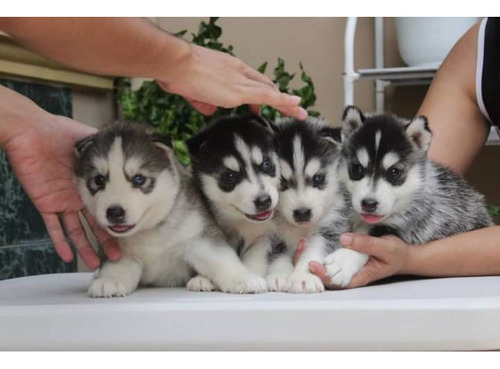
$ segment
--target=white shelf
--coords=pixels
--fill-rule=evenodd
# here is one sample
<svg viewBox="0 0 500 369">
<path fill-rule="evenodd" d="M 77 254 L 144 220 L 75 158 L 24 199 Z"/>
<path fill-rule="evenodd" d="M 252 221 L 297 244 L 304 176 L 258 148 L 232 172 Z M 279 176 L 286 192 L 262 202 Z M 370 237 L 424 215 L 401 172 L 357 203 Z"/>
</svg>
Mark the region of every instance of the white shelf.
<svg viewBox="0 0 500 369">
<path fill-rule="evenodd" d="M 420 83 L 430 83 L 440 65 L 434 65 L 436 66 L 412 67 L 400 67 L 388 68 L 362 69 L 356 70 L 360 78 L 378 80 L 391 83 L 405 82 Z"/>
<path fill-rule="evenodd" d="M 329 291 L 321 294 L 303 295 L 272 293 L 253 295 L 235 295 L 219 293 L 193 293 L 181 288 L 142 288 L 126 298 L 94 299 L 87 297 L 86 292 L 92 277 L 90 273 L 44 275 L 0 281 L 0 350 L 499 350 L 500 344 L 500 296 L 498 292 L 500 277 L 488 277 L 408 280 L 343 291 Z"/>
</svg>

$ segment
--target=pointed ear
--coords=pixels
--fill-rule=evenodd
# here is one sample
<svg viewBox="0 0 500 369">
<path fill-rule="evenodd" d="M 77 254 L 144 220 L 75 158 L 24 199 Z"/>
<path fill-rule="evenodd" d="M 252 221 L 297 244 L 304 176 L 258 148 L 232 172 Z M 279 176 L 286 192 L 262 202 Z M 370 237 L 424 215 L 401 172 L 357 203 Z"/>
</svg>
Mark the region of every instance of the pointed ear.
<svg viewBox="0 0 500 369">
<path fill-rule="evenodd" d="M 413 119 L 406 127 L 406 133 L 412 143 L 420 150 L 426 152 L 430 145 L 432 137 L 432 133 L 428 125 L 427 117 L 423 116 L 418 116 Z"/>
<path fill-rule="evenodd" d="M 80 158 L 83 154 L 94 142 L 95 135 L 92 135 L 76 143 L 74 147 L 74 151 L 76 158 Z"/>
<path fill-rule="evenodd" d="M 342 139 L 341 138 L 341 129 L 339 128 L 324 126 L 319 132 L 320 137 L 324 139 L 333 145 L 334 145 L 335 149 L 339 149 L 340 148 Z"/>
<path fill-rule="evenodd" d="M 278 132 L 278 127 L 272 122 L 264 117 L 255 115 L 255 116 L 252 117 L 251 120 L 263 126 L 274 134 Z"/>
<path fill-rule="evenodd" d="M 366 118 L 360 110 L 355 106 L 347 106 L 344 111 L 342 119 L 342 140 L 348 137 L 364 123 Z"/>
<path fill-rule="evenodd" d="M 195 135 L 190 138 L 185 142 L 191 157 L 197 157 L 202 149 L 206 142 L 206 135 L 204 131 L 201 131 Z"/>
<path fill-rule="evenodd" d="M 173 150 L 173 144 L 172 140 L 169 136 L 162 134 L 158 132 L 153 132 L 151 135 L 151 140 L 155 145 L 158 148 L 170 154 Z"/>
</svg>

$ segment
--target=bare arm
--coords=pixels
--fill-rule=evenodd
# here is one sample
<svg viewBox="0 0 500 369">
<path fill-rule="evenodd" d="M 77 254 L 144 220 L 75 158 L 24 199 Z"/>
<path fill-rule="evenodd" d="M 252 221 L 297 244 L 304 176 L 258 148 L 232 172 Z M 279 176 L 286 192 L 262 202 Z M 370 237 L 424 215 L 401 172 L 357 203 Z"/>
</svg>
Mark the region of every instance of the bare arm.
<svg viewBox="0 0 500 369">
<path fill-rule="evenodd" d="M 430 127 L 433 133 L 433 137 L 428 156 L 433 160 L 448 166 L 461 175 L 465 173 L 485 143 L 488 133 L 488 126 L 478 106 L 475 87 L 478 30 L 478 24 L 473 27 L 461 38 L 450 52 L 437 73 L 418 113 L 428 117 Z"/>
<path fill-rule="evenodd" d="M 240 60 L 227 54 L 190 44 L 161 30 L 145 19 L 131 18 L 0 18 L 0 29 L 6 32 L 26 46 L 42 55 L 61 63 L 87 72 L 117 76 L 144 77 L 156 79 L 164 90 L 185 97 L 196 109 L 205 114 L 213 114 L 217 106 L 229 108 L 244 104 L 252 104 L 255 112 L 258 105 L 265 104 L 275 107 L 285 114 L 304 119 L 308 113 L 298 106 L 300 99 L 280 92 L 268 78 L 247 65 Z"/>
<path fill-rule="evenodd" d="M 355 234 L 346 234 L 341 237 L 341 243 L 347 248 L 370 255 L 368 262 L 353 278 L 348 286 L 351 288 L 363 286 L 378 280 L 394 275 L 413 275 L 431 277 L 478 276 L 491 275 L 500 275 L 500 225 L 457 235 L 443 239 L 434 241 L 424 245 L 408 245 L 398 238 L 393 236 L 384 236 L 379 238 Z M 338 287 L 332 285 L 323 265 L 314 262 L 309 265 L 310 271 L 321 278 L 325 286 L 333 289 Z"/>
<path fill-rule="evenodd" d="M 479 108 L 476 96 L 476 75 L 477 41 L 479 25 L 475 25 L 456 44 L 441 66 L 418 113 L 428 117 L 433 136 L 429 156 L 432 160 L 446 165 L 463 176 L 483 146 L 488 134 L 488 125 Z M 356 274 L 351 282 L 350 287 L 358 287 L 395 274 L 404 274 L 447 277 L 456 276 L 500 275 L 500 227 L 496 226 L 457 235 L 422 245 L 407 245 L 399 238 L 392 236 L 378 238 L 362 235 L 346 234 L 341 237 L 341 243 L 346 247 L 370 255 L 368 263 Z M 324 267 L 317 263 L 311 263 L 310 270 L 320 277 L 327 286 L 332 287 Z"/>
</svg>

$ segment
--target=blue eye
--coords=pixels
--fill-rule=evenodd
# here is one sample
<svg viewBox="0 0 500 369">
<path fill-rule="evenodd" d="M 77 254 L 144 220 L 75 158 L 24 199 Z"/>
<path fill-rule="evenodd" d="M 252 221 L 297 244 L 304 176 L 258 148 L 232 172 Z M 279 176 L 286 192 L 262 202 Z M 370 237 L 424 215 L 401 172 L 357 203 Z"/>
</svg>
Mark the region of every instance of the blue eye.
<svg viewBox="0 0 500 369">
<path fill-rule="evenodd" d="M 135 186 L 142 186 L 146 181 L 146 177 L 145 177 L 142 175 L 135 175 L 132 179 L 132 184 Z"/>
<path fill-rule="evenodd" d="M 320 173 L 313 176 L 312 181 L 313 187 L 318 187 L 324 184 L 325 180 L 325 175 L 324 173 Z"/>
<path fill-rule="evenodd" d="M 261 168 L 264 173 L 267 173 L 271 171 L 273 167 L 272 163 L 269 159 L 265 159 L 261 164 Z"/>
</svg>

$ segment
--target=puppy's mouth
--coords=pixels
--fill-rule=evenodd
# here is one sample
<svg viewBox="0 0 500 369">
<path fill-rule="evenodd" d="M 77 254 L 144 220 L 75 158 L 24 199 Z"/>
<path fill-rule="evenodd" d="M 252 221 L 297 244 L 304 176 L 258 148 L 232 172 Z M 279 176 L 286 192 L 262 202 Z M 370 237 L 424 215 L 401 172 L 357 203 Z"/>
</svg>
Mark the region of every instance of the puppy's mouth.
<svg viewBox="0 0 500 369">
<path fill-rule="evenodd" d="M 362 213 L 360 215 L 364 222 L 371 224 L 375 224 L 381 221 L 384 217 L 383 215 L 374 214 Z"/>
<path fill-rule="evenodd" d="M 122 234 L 126 233 L 135 227 L 135 223 L 134 225 L 122 224 L 119 224 L 115 225 L 108 226 L 108 227 L 112 232 L 118 234 Z"/>
<path fill-rule="evenodd" d="M 248 214 L 244 213 L 246 217 L 250 219 L 255 221 L 262 222 L 268 220 L 273 214 L 273 209 L 271 209 L 260 213 L 254 214 Z"/>
</svg>

